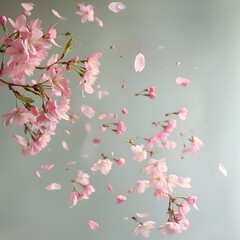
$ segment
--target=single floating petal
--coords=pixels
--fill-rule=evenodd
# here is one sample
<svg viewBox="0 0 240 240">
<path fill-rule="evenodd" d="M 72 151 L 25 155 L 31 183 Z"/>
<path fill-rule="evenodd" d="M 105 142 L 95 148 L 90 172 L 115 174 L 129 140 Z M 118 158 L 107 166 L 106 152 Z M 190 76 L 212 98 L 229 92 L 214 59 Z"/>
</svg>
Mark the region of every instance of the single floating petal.
<svg viewBox="0 0 240 240">
<path fill-rule="evenodd" d="M 135 57 L 134 66 L 136 72 L 141 72 L 145 67 L 145 58 L 143 54 L 141 53 L 140 53 Z"/>
<path fill-rule="evenodd" d="M 95 114 L 95 112 L 93 108 L 88 105 L 84 104 L 82 104 L 81 109 L 82 113 L 87 117 L 89 118 L 93 118 Z"/>
<path fill-rule="evenodd" d="M 34 9 L 32 8 L 36 5 L 32 3 L 21 3 L 21 5 L 24 9 L 26 11 L 30 11 Z"/>
<path fill-rule="evenodd" d="M 46 190 L 50 191 L 55 190 L 60 190 L 61 189 L 61 185 L 57 183 L 54 183 L 50 184 L 50 185 L 46 187 Z"/>
<path fill-rule="evenodd" d="M 126 7 L 123 2 L 112 2 L 108 5 L 108 9 L 113 12 L 116 13 L 117 13 L 125 9 Z"/>
<path fill-rule="evenodd" d="M 56 10 L 52 9 L 52 11 L 53 15 L 62 20 L 66 20 L 66 18 L 60 15 Z"/>
<path fill-rule="evenodd" d="M 113 191 L 112 185 L 109 183 L 108 182 L 108 187 L 107 187 L 109 191 Z"/>
<path fill-rule="evenodd" d="M 96 222 L 92 220 L 89 220 L 88 223 L 89 227 L 94 231 L 98 229 L 99 228 L 99 224 Z"/>
<path fill-rule="evenodd" d="M 68 151 L 69 149 L 68 144 L 64 141 L 62 141 L 62 146 L 64 150 Z"/>
<path fill-rule="evenodd" d="M 46 165 L 42 165 L 42 168 L 48 171 L 52 170 L 54 168 L 54 164 L 44 164 Z"/>
<path fill-rule="evenodd" d="M 190 80 L 186 79 L 187 78 L 177 77 L 176 79 L 176 83 L 184 87 L 186 87 L 190 84 Z"/>
<path fill-rule="evenodd" d="M 127 201 L 127 197 L 123 195 L 118 195 L 117 198 L 117 204 L 123 203 L 123 202 Z"/>
<path fill-rule="evenodd" d="M 103 27 L 103 21 L 97 17 L 95 17 L 95 20 L 98 25 L 98 26 Z"/>
<path fill-rule="evenodd" d="M 219 163 L 218 168 L 223 175 L 226 176 L 228 175 L 228 172 L 225 166 L 221 163 Z"/>
<path fill-rule="evenodd" d="M 35 173 L 38 178 L 42 178 L 40 173 L 39 170 L 36 170 Z"/>
<path fill-rule="evenodd" d="M 145 213 L 136 213 L 136 216 L 140 218 L 150 217 L 149 216 L 151 215 L 147 212 Z"/>
</svg>

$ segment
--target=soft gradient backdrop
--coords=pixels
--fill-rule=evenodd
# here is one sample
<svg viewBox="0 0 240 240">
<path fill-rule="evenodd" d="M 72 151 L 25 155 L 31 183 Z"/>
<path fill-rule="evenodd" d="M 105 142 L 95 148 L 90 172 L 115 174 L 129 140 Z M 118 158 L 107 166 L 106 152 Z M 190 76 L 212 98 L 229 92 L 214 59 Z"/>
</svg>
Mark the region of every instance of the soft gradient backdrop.
<svg viewBox="0 0 240 240">
<path fill-rule="evenodd" d="M 0 119 L 0 240 L 60 240 L 71 239 L 94 240 L 108 240 L 137 239 L 143 236 L 133 237 L 133 231 L 136 226 L 134 221 L 122 221 L 125 216 L 131 217 L 135 212 L 150 211 L 152 220 L 160 224 L 166 221 L 166 211 L 167 201 L 159 202 L 152 197 L 152 190 L 144 194 L 128 194 L 128 189 L 132 187 L 137 179 L 144 178 L 137 163 L 131 160 L 130 146 L 121 139 L 135 136 L 146 137 L 156 132 L 150 122 L 163 120 L 163 114 L 185 107 L 189 109 L 188 121 L 179 123 L 175 136 L 181 131 L 189 135 L 194 134 L 204 141 L 205 145 L 196 155 L 187 155 L 186 159 L 181 160 L 179 156 L 181 149 L 181 139 L 177 149 L 169 152 L 160 150 L 160 154 L 167 157 L 169 173 L 192 177 L 192 189 L 180 192 L 198 196 L 199 212 L 192 210 L 188 217 L 191 223 L 189 230 L 173 237 L 165 236 L 156 230 L 151 232 L 150 239 L 203 240 L 239 240 L 240 204 L 239 183 L 240 155 L 239 151 L 240 121 L 239 107 L 240 103 L 240 60 L 239 56 L 240 44 L 240 1 L 233 0 L 125 0 L 126 9 L 117 14 L 108 10 L 109 0 L 100 0 L 84 1 L 94 5 L 96 16 L 103 20 L 105 26 L 101 28 L 95 23 L 81 24 L 79 16 L 75 14 L 77 1 L 67 0 L 35 0 L 36 7 L 33 11 L 32 18 L 42 18 L 45 31 L 55 23 L 59 33 L 69 31 L 73 33 L 77 43 L 71 55 L 85 58 L 93 52 L 99 51 L 103 53 L 101 71 L 98 80 L 102 90 L 108 90 L 110 95 L 101 100 L 97 99 L 97 94 L 82 98 L 80 89 L 75 89 L 80 81 L 75 74 L 70 74 L 73 90 L 72 107 L 81 118 L 74 126 L 65 121 L 61 123 L 48 149 L 33 157 L 22 157 L 20 145 L 13 140 L 12 134 L 22 132 L 14 126 L 4 127 L 4 120 Z M 76 208 L 70 209 L 67 197 L 72 188 L 69 180 L 75 178 L 78 168 L 90 173 L 89 169 L 102 153 L 108 154 L 112 151 L 127 159 L 127 164 L 121 168 L 114 166 L 110 174 L 105 177 L 101 174 L 91 175 L 91 181 L 97 190 L 89 200 L 80 202 Z M 99 132 L 101 123 L 95 119 L 88 120 L 80 112 L 81 103 L 87 103 L 95 109 L 98 115 L 109 112 L 121 114 L 121 108 L 126 107 L 130 113 L 124 117 L 128 130 L 124 135 L 117 137 L 108 131 L 104 135 Z M 0 13 L 14 19 L 23 12 L 19 0 L 1 0 Z M 10 112 L 15 104 L 12 94 L 4 89 L 0 89 L 0 115 Z M 135 93 L 154 84 L 159 87 L 157 100 L 152 100 L 142 97 L 134 97 Z M 133 65 L 135 57 L 141 51 L 146 57 L 146 68 L 140 73 L 135 73 Z M 174 82 L 178 75 L 192 80 L 190 85 L 187 89 L 179 86 Z M 52 182 L 62 183 L 62 191 L 47 192 L 44 188 Z M 86 225 L 90 218 L 100 223 L 100 229 L 94 232 Z M 116 194 L 126 194 L 130 199 L 121 205 L 116 205 Z M 225 178 L 217 168 L 220 161 L 228 168 L 229 176 Z M 43 172 L 40 166 L 47 163 L 53 163 L 57 166 L 50 172 Z M 69 20 L 61 21 L 51 13 L 51 9 L 55 9 Z M 93 132 L 87 135 L 84 127 L 87 122 L 91 123 Z M 96 137 L 103 139 L 97 148 L 91 140 Z M 65 152 L 61 144 L 63 140 L 67 142 L 70 150 Z M 67 161 L 77 161 L 77 165 L 66 168 Z M 112 183 L 115 192 L 108 192 L 107 187 L 108 182 Z M 44 178 L 38 179 L 35 175 L 35 170 L 40 170 Z M 67 128 L 71 134 L 66 136 L 58 133 Z M 90 159 L 81 158 L 82 153 L 90 154 Z M 64 46 L 65 38 L 60 36 L 59 44 Z M 127 88 L 121 89 L 122 82 L 126 80 Z M 175 65 L 177 61 L 181 62 L 180 66 Z M 59 50 L 55 47 L 52 52 Z"/>
</svg>

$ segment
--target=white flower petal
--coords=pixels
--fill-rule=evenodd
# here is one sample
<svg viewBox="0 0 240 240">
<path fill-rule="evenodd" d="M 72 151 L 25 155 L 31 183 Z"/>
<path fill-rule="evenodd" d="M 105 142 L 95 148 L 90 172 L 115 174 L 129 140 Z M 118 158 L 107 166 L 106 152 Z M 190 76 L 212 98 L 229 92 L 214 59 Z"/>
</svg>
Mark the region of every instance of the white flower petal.
<svg viewBox="0 0 240 240">
<path fill-rule="evenodd" d="M 218 168 L 223 175 L 226 176 L 228 175 L 228 172 L 225 166 L 221 163 L 219 163 Z"/>
<path fill-rule="evenodd" d="M 141 72 L 145 67 L 145 58 L 143 54 L 141 53 L 140 53 L 135 57 L 134 66 L 136 72 Z"/>
<path fill-rule="evenodd" d="M 108 5 L 108 9 L 113 12 L 116 13 L 117 13 L 125 9 L 126 7 L 123 2 L 112 2 Z"/>
</svg>

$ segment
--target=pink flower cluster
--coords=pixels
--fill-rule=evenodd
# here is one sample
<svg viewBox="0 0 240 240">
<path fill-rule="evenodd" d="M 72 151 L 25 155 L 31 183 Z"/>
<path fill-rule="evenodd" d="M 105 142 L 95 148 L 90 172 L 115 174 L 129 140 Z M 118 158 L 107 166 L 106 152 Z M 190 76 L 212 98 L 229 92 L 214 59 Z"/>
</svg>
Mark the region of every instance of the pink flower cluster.
<svg viewBox="0 0 240 240">
<path fill-rule="evenodd" d="M 89 180 L 90 178 L 88 174 L 83 172 L 80 170 L 79 169 L 76 179 L 71 181 L 73 185 L 73 191 L 69 194 L 68 199 L 70 201 L 72 201 L 72 204 L 70 208 L 72 208 L 76 206 L 78 202 L 78 201 L 83 200 L 89 199 L 90 195 L 95 192 L 95 188 L 91 185 Z M 81 191 L 77 189 L 79 185 L 82 189 Z"/>
<path fill-rule="evenodd" d="M 23 4 L 24 14 L 17 17 L 16 22 L 8 17 L 8 20 L 13 29 L 13 33 L 8 35 L 7 23 L 7 19 L 4 15 L 0 17 L 0 22 L 6 34 L 2 39 L 1 52 L 5 53 L 8 58 L 7 64 L 2 63 L 1 72 L 2 77 L 6 75 L 11 80 L 7 81 L 1 79 L 0 81 L 11 90 L 16 98 L 24 106 L 16 106 L 10 113 L 2 115 L 6 119 L 4 125 L 8 126 L 14 123 L 20 127 L 24 127 L 25 137 L 14 134 L 14 139 L 23 146 L 23 154 L 28 155 L 35 155 L 48 145 L 51 140 L 51 136 L 55 134 L 55 130 L 58 123 L 63 119 L 68 121 L 73 119 L 69 113 L 70 105 L 71 90 L 69 86 L 69 80 L 64 75 L 66 71 L 74 70 L 81 78 L 82 91 L 90 94 L 94 92 L 93 87 L 99 73 L 101 52 L 94 53 L 85 60 L 78 60 L 78 57 L 65 61 L 62 60 L 72 48 L 73 42 L 72 38 L 68 41 L 61 55 L 54 54 L 47 60 L 47 66 L 39 66 L 43 61 L 47 59 L 49 51 L 53 44 L 59 46 L 55 41 L 57 32 L 54 26 L 50 28 L 47 34 L 44 34 L 42 28 L 42 21 L 39 19 L 30 20 L 26 17 L 31 15 L 30 12 L 33 8 L 34 4 Z M 26 77 L 32 77 L 37 70 L 43 71 L 38 80 L 32 80 L 26 83 Z M 21 92 L 31 93 L 30 98 Z M 41 105 L 36 105 L 39 101 Z M 33 99 L 32 95 L 36 96 Z"/>
<path fill-rule="evenodd" d="M 140 92 L 135 94 L 135 96 L 146 96 L 150 98 L 150 99 L 154 99 L 158 97 L 157 96 L 156 91 L 159 89 L 155 86 L 151 87 L 150 87 Z"/>
</svg>

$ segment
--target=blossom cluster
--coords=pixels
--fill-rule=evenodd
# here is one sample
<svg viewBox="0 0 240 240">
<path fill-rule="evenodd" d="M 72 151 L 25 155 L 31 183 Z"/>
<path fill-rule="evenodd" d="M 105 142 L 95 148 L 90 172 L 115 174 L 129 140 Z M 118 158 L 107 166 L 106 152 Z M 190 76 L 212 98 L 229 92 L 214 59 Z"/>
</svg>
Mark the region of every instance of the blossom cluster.
<svg viewBox="0 0 240 240">
<path fill-rule="evenodd" d="M 67 43 L 61 55 L 55 54 L 48 56 L 49 52 L 53 45 L 60 47 L 56 42 L 57 31 L 54 25 L 44 34 L 42 27 L 42 21 L 39 19 L 29 19 L 33 5 L 24 4 L 24 14 L 18 16 L 16 21 L 1 15 L 1 24 L 5 33 L 2 39 L 1 52 L 8 60 L 6 63 L 2 62 L 1 67 L 0 78 L 5 77 L 9 79 L 8 81 L 0 79 L 3 87 L 8 87 L 13 93 L 16 99 L 16 105 L 11 112 L 3 115 L 5 119 L 5 127 L 14 123 L 18 126 L 24 128 L 24 136 L 14 135 L 14 139 L 23 146 L 23 151 L 24 155 L 34 155 L 38 153 L 47 146 L 55 132 L 58 123 L 62 120 L 75 120 L 69 113 L 70 108 L 71 90 L 69 86 L 70 80 L 64 75 L 73 69 L 80 77 L 79 83 L 82 88 L 82 94 L 86 93 L 91 94 L 94 92 L 93 86 L 99 73 L 100 64 L 99 59 L 102 54 L 98 52 L 92 54 L 86 59 L 80 60 L 78 56 L 66 61 L 63 60 L 70 51 L 74 43 L 72 37 Z M 42 71 L 38 80 L 33 79 L 36 71 Z M 44 60 L 47 60 L 47 66 L 40 66 Z M 13 29 L 10 35 L 7 23 Z M 27 81 L 25 77 L 33 78 Z M 21 92 L 25 90 L 25 94 Z"/>
</svg>

